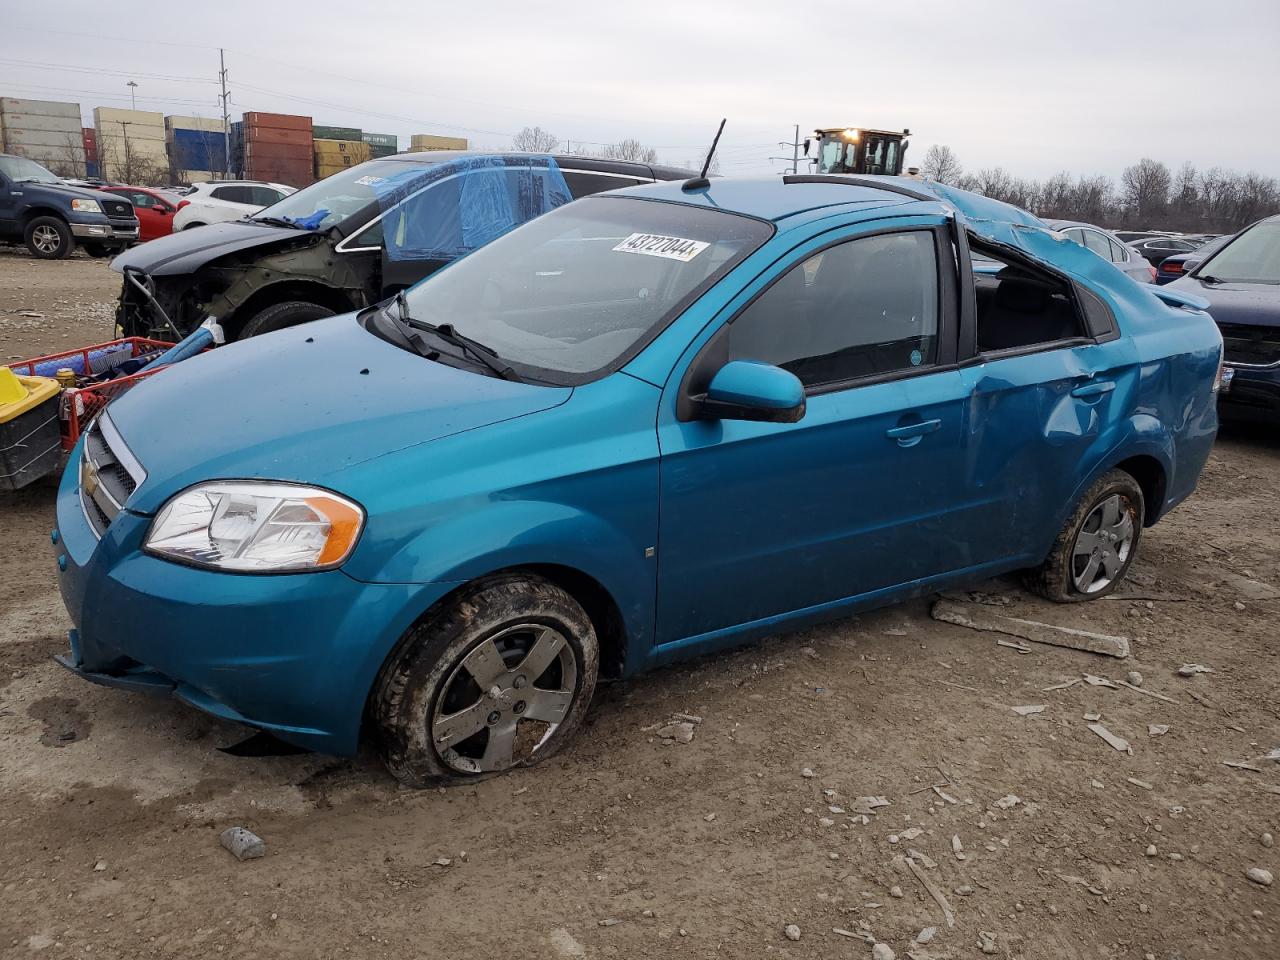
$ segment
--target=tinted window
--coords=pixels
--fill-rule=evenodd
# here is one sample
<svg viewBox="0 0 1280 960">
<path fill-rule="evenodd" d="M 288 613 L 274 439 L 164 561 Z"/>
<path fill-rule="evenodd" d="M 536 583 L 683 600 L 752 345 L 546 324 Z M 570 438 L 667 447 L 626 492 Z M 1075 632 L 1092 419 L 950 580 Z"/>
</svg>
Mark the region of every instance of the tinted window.
<svg viewBox="0 0 1280 960">
<path fill-rule="evenodd" d="M 383 243 L 383 221 L 380 220 L 361 231 L 348 247 L 380 247 Z"/>
<path fill-rule="evenodd" d="M 645 179 L 607 175 L 596 173 L 575 172 L 567 170 L 561 170 L 572 195 L 576 198 L 604 191 L 623 188 L 653 182 Z"/>
<path fill-rule="evenodd" d="M 1085 333 L 1069 287 L 1065 282 L 1049 274 L 1007 261 L 998 252 L 980 249 L 975 254 L 1003 265 L 997 272 L 974 273 L 977 314 L 977 349 L 979 353 L 1030 347 L 1083 337 Z"/>
<path fill-rule="evenodd" d="M 214 187 L 211 192 L 212 198 L 229 202 L 249 204 L 253 203 L 251 187 L 237 185 Z"/>
<path fill-rule="evenodd" d="M 248 202 L 266 207 L 278 202 L 285 196 L 279 191 L 273 188 L 261 186 L 255 186 L 249 188 L 252 199 Z"/>
<path fill-rule="evenodd" d="M 828 248 L 792 267 L 731 323 L 728 350 L 732 359 L 751 359 L 775 364 L 796 374 L 806 386 L 817 386 L 935 363 L 939 322 L 938 273 L 933 235 L 925 230 L 857 239 Z"/>
<path fill-rule="evenodd" d="M 458 332 L 488 346 L 506 361 L 540 370 L 540 378 L 559 383 L 578 383 L 618 362 L 665 325 L 688 302 L 771 236 L 771 226 L 756 220 L 704 208 L 626 198 L 589 198 L 562 206 L 502 236 L 427 278 L 407 292 L 413 317 L 433 323 L 451 322 Z M 388 249 L 395 226 L 384 219 Z"/>
</svg>

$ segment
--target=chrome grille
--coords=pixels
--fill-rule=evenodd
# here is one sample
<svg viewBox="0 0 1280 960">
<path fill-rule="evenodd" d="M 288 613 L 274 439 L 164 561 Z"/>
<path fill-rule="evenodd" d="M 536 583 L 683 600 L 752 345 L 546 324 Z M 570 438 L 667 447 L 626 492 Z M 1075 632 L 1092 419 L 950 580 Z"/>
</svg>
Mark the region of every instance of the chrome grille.
<svg viewBox="0 0 1280 960">
<path fill-rule="evenodd" d="M 1280 328 L 1237 324 L 1219 324 L 1224 344 L 1224 358 L 1227 363 L 1248 366 L 1268 366 L 1280 364 Z"/>
<path fill-rule="evenodd" d="M 145 479 L 145 471 L 132 455 L 107 416 L 103 415 L 94 422 L 86 434 L 79 466 L 79 493 L 85 518 L 100 539 L 110 524 L 124 507 L 137 486 Z"/>
</svg>

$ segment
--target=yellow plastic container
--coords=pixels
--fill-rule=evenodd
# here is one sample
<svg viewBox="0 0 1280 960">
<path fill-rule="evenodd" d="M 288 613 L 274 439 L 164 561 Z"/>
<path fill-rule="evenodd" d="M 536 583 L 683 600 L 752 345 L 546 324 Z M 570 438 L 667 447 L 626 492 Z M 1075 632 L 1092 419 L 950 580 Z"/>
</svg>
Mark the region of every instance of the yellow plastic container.
<svg viewBox="0 0 1280 960">
<path fill-rule="evenodd" d="M 60 389 L 58 382 L 51 378 L 19 376 L 10 367 L 0 367 L 0 424 L 5 424 L 57 395 Z"/>
<path fill-rule="evenodd" d="M 58 413 L 60 388 L 56 380 L 50 378 L 19 376 L 9 367 L 0 367 L 0 490 L 16 490 L 57 469 L 61 451 L 61 433 Z"/>
</svg>

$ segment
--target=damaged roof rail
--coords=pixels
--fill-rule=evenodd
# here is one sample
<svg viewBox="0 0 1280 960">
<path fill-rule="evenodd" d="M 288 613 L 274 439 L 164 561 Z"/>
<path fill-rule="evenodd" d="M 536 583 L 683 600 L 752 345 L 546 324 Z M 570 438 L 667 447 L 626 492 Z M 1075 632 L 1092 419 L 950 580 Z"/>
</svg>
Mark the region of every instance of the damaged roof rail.
<svg viewBox="0 0 1280 960">
<path fill-rule="evenodd" d="M 928 192 L 915 190 L 889 180 L 840 175 L 806 174 L 795 174 L 782 177 L 784 184 L 811 183 L 830 183 L 873 188 L 910 197 L 918 200 L 935 201 L 939 198 L 934 194 Z"/>
</svg>

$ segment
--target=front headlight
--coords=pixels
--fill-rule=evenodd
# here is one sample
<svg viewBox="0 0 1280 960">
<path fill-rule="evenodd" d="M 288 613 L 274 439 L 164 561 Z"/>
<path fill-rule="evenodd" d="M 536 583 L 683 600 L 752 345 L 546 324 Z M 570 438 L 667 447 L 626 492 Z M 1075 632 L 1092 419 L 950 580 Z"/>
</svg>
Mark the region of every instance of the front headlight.
<svg viewBox="0 0 1280 960">
<path fill-rule="evenodd" d="M 326 490 L 292 484 L 258 481 L 222 481 L 200 484 L 174 496 L 159 513 L 149 530 L 144 546 L 147 551 L 174 560 L 215 569 L 242 572 L 297 572 L 329 569 L 340 565 L 350 554 L 360 534 L 365 514 L 357 504 Z"/>
<path fill-rule="evenodd" d="M 90 199 L 73 199 L 71 205 L 73 211 L 88 213 L 102 213 L 102 208 L 96 200 Z"/>
</svg>

